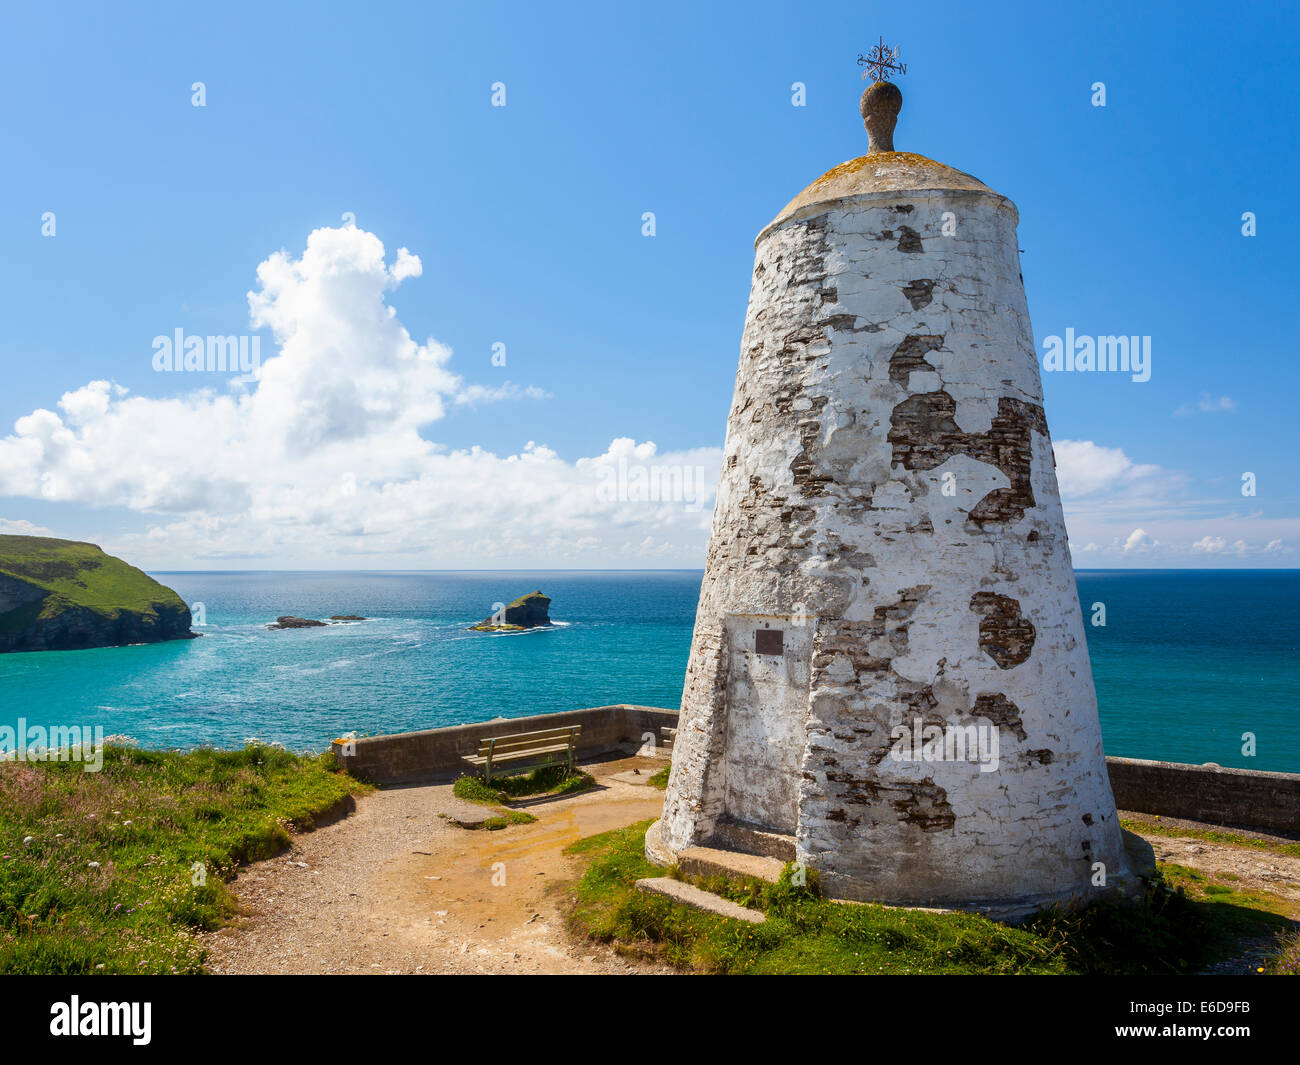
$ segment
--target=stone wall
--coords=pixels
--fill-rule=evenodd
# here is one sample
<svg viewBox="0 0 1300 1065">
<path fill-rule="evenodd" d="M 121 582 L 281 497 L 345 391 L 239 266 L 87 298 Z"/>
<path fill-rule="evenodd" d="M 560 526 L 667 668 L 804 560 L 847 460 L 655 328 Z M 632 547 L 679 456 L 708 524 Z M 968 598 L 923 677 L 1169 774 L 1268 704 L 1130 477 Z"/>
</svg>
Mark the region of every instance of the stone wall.
<svg viewBox="0 0 1300 1065">
<path fill-rule="evenodd" d="M 1292 836 L 1300 838 L 1300 775 L 1120 758 L 1107 758 L 1107 765 L 1116 803 L 1120 809 Z"/>
<path fill-rule="evenodd" d="M 559 713 L 490 721 L 415 732 L 356 739 L 354 755 L 345 758 L 337 740 L 333 750 L 346 768 L 378 784 L 412 783 L 454 779 L 468 769 L 461 756 L 474 753 L 484 737 L 581 724 L 580 758 L 629 752 L 639 747 L 646 732 L 659 736 L 661 727 L 676 728 L 679 713 L 671 709 L 620 704 Z M 1110 757 L 1105 760 L 1118 807 L 1125 810 L 1196 820 L 1210 824 L 1300 836 L 1300 774 L 1275 773 Z"/>
<path fill-rule="evenodd" d="M 380 785 L 452 780 L 471 769 L 462 756 L 477 754 L 481 739 L 502 735 L 580 725 L 579 758 L 615 753 L 631 753 L 641 746 L 644 733 L 652 733 L 658 742 L 661 726 L 676 727 L 677 711 L 621 704 L 556 713 L 505 719 L 407 733 L 358 738 L 353 743 L 353 753 L 346 755 L 343 741 L 335 740 L 333 749 L 341 764 L 350 772 Z"/>
</svg>

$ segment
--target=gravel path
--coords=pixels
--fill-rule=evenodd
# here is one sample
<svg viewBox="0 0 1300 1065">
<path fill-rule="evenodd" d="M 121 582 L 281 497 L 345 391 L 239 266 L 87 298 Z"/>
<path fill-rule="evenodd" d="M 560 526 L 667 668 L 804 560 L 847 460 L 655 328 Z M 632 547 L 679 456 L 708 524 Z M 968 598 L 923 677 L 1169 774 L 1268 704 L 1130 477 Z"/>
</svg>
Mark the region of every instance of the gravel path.
<svg viewBox="0 0 1300 1065">
<path fill-rule="evenodd" d="M 627 759 L 587 768 L 602 785 L 592 792 L 529 806 L 538 823 L 491 831 L 461 829 L 450 818 L 481 821 L 485 808 L 455 799 L 449 785 L 379 790 L 358 800 L 355 814 L 316 831 L 297 835 L 289 852 L 246 868 L 232 886 L 247 915 L 235 924 L 205 936 L 212 973 L 338 974 L 495 973 L 637 973 L 667 971 L 661 967 L 630 962 L 603 948 L 575 943 L 566 933 L 562 918 L 563 884 L 574 877 L 576 863 L 561 852 L 572 840 L 659 815 L 661 791 L 608 779 L 612 773 L 639 766 L 648 775 L 663 764 L 647 759 Z"/>
<path fill-rule="evenodd" d="M 1265 849 L 1188 837 L 1172 837 L 1144 831 L 1139 826 L 1138 831 L 1153 847 L 1157 860 L 1190 867 L 1205 875 L 1245 892 L 1262 891 L 1278 897 L 1286 907 L 1291 918 L 1300 920 L 1300 858 Z M 1165 817 L 1158 820 L 1166 829 L 1223 830 L 1205 823 Z M 1238 834 L 1274 844 L 1296 844 L 1295 840 L 1260 832 L 1232 829 Z M 1143 824 L 1151 824 L 1155 819 L 1145 814 L 1121 811 L 1121 817 Z"/>
<path fill-rule="evenodd" d="M 456 799 L 449 785 L 385 789 L 359 799 L 354 815 L 296 838 L 289 852 L 246 868 L 232 886 L 246 915 L 234 924 L 203 937 L 210 951 L 209 970 L 215 973 L 275 973 L 284 974 L 557 973 L 620 974 L 673 972 L 667 967 L 627 960 L 604 948 L 575 941 L 563 928 L 564 885 L 576 877 L 577 863 L 562 851 L 573 840 L 659 815 L 663 792 L 613 777 L 635 767 L 648 776 L 663 764 L 640 757 L 587 767 L 601 787 L 581 795 L 539 803 L 529 808 L 539 822 L 492 832 L 460 828 L 454 821 L 479 822 L 490 809 Z M 1193 839 L 1175 839 L 1147 833 L 1159 859 L 1189 866 L 1243 890 L 1264 890 L 1293 904 L 1292 917 L 1300 916 L 1300 859 L 1265 851 Z M 1250 971 L 1257 960 L 1252 954 L 1228 965 L 1231 970 Z"/>
</svg>

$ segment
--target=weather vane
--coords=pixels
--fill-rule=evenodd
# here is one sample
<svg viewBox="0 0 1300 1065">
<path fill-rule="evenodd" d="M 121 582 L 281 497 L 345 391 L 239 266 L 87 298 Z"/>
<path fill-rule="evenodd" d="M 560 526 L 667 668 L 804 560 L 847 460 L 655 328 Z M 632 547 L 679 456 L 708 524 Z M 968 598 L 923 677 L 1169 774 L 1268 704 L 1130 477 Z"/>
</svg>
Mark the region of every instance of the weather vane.
<svg viewBox="0 0 1300 1065">
<path fill-rule="evenodd" d="M 882 36 L 876 45 L 866 55 L 858 54 L 857 63 L 866 67 L 863 77 L 870 75 L 877 81 L 887 81 L 891 73 L 906 74 L 906 65 L 896 62 L 899 58 L 899 49 L 895 47 L 891 49 L 884 45 Z"/>
</svg>

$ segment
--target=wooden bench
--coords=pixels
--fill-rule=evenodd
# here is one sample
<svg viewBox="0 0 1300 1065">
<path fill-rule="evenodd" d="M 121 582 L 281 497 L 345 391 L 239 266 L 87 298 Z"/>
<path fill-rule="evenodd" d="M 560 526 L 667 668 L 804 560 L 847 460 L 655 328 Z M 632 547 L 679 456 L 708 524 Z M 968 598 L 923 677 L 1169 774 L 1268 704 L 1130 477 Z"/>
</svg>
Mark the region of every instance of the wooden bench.
<svg viewBox="0 0 1300 1065">
<path fill-rule="evenodd" d="M 566 764 L 570 773 L 574 771 L 574 757 L 581 729 L 580 724 L 553 729 L 492 737 L 481 740 L 477 755 L 462 756 L 467 763 L 484 770 L 484 780 L 491 780 L 494 769 L 506 768 L 506 774 L 551 765 Z"/>
</svg>

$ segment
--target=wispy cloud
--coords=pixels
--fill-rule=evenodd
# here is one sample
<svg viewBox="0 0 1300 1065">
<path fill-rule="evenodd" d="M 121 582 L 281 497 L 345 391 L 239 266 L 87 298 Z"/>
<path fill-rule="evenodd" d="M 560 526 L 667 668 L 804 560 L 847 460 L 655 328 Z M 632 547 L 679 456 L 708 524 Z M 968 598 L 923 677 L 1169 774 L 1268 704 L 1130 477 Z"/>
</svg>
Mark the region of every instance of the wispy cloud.
<svg viewBox="0 0 1300 1065">
<path fill-rule="evenodd" d="M 1174 411 L 1174 416 L 1187 416 L 1200 413 L 1231 413 L 1237 411 L 1237 404 L 1233 399 L 1225 395 L 1215 398 L 1209 393 L 1203 391 L 1195 404 L 1183 404 Z"/>
</svg>

